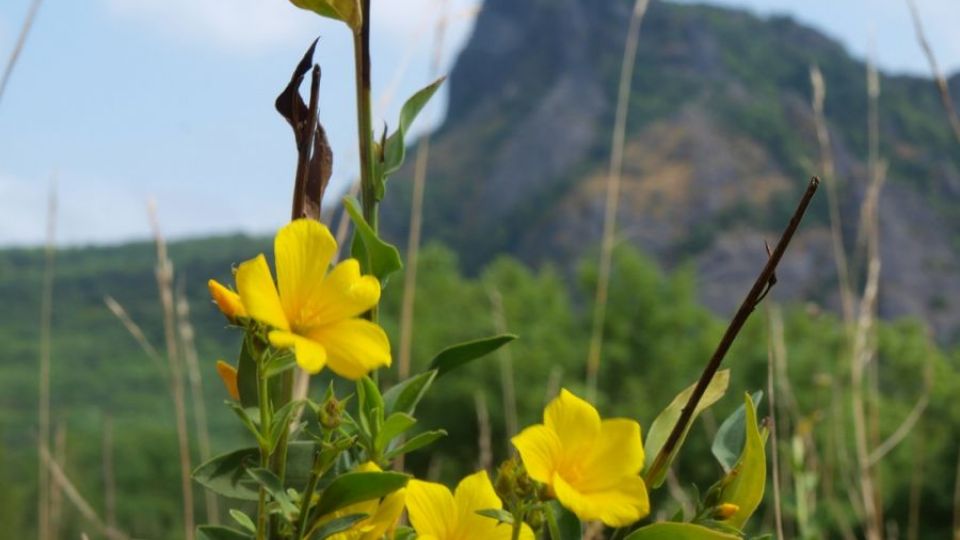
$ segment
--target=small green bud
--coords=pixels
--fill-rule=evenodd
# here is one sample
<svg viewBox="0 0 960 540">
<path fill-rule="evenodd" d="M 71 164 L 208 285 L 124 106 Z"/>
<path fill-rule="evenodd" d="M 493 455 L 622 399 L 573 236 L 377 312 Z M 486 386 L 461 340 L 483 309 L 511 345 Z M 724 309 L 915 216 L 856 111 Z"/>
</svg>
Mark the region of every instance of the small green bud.
<svg viewBox="0 0 960 540">
<path fill-rule="evenodd" d="M 343 405 L 339 402 L 335 396 L 330 395 L 323 403 L 318 412 L 318 420 L 321 426 L 328 430 L 333 430 L 338 428 L 342 422 Z"/>
</svg>

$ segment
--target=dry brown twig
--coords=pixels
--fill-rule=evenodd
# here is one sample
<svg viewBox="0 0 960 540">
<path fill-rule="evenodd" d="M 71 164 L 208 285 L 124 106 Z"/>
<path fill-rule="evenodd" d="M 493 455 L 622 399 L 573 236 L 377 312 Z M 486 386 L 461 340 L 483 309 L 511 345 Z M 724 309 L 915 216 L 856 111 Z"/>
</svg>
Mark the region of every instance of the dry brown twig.
<svg viewBox="0 0 960 540">
<path fill-rule="evenodd" d="M 37 14 L 42 3 L 42 0 L 33 0 L 23 23 L 18 37 L 4 70 L 0 83 L 0 101 L 1 101 L 7 87 L 12 74 L 32 28 Z M 43 529 L 40 534 L 44 534 Z"/>
<path fill-rule="evenodd" d="M 48 202 L 44 273 L 42 278 L 39 357 L 38 427 L 39 433 L 38 452 L 50 443 L 50 386 L 53 292 L 55 257 L 56 249 L 55 242 L 57 203 L 56 177 L 53 178 Z M 50 481 L 47 469 L 39 459 L 38 480 L 38 540 L 47 540 L 51 539 L 50 502 Z"/>
<path fill-rule="evenodd" d="M 931 47 L 928 42 L 915 0 L 906 0 L 910 11 L 917 39 L 927 59 L 929 65 L 951 128 L 956 139 L 960 143 L 960 119 L 950 93 L 947 81 L 941 70 Z"/>
</svg>

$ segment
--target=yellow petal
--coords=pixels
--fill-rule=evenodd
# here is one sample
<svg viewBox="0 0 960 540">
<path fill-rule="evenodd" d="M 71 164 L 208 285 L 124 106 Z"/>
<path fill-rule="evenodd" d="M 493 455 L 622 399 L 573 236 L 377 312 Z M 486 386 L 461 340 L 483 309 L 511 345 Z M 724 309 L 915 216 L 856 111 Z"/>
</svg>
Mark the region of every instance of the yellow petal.
<svg viewBox="0 0 960 540">
<path fill-rule="evenodd" d="M 611 527 L 622 527 L 634 523 L 649 514 L 649 500 L 645 484 L 639 476 L 630 476 L 622 478 L 615 487 L 604 491 L 584 493 L 579 491 L 564 480 L 560 475 L 556 474 L 553 480 L 553 489 L 560 503 L 573 512 L 583 521 L 598 520 Z"/>
<path fill-rule="evenodd" d="M 486 471 L 479 471 L 462 479 L 455 490 L 454 497 L 458 510 L 458 529 L 462 534 L 483 529 L 491 529 L 490 525 L 496 525 L 496 520 L 476 514 L 476 510 L 495 508 L 502 508 L 502 503 L 496 494 L 487 474 Z"/>
<path fill-rule="evenodd" d="M 336 242 L 325 225 L 311 219 L 299 219 L 289 223 L 280 230 L 275 238 L 274 247 L 280 298 L 287 318 L 298 327 L 302 309 L 316 300 L 331 260 L 336 250 Z"/>
<path fill-rule="evenodd" d="M 238 290 L 242 303 L 250 317 L 270 326 L 283 330 L 289 330 L 290 326 L 284 312 L 265 257 L 261 254 L 256 257 L 241 264 L 237 271 L 236 278 Z"/>
<path fill-rule="evenodd" d="M 411 524 L 417 533 L 419 538 L 434 537 L 440 540 L 452 539 L 457 527 L 457 509 L 453 494 L 444 486 L 440 484 L 411 479 L 406 487 L 406 504 Z"/>
<path fill-rule="evenodd" d="M 552 479 L 554 472 L 558 466 L 562 450 L 560 441 L 555 432 L 543 425 L 539 424 L 527 428 L 510 440 L 519 453 L 527 472 L 530 477 L 539 482 L 549 484 Z"/>
<path fill-rule="evenodd" d="M 208 282 L 208 288 L 212 298 L 220 310 L 226 317 L 232 321 L 240 317 L 246 317 L 246 311 L 238 294 L 224 286 L 215 280 L 211 279 Z"/>
<path fill-rule="evenodd" d="M 381 289 L 379 281 L 373 275 L 361 276 L 359 262 L 355 259 L 348 259 L 338 264 L 326 277 L 323 281 L 315 303 L 310 306 L 307 324 L 320 326 L 355 317 L 367 311 L 377 304 L 380 298 Z"/>
<path fill-rule="evenodd" d="M 381 327 L 369 321 L 358 319 L 348 319 L 313 330 L 308 337 L 324 346 L 327 353 L 327 363 L 334 372 L 343 377 L 354 380 L 359 379 L 374 369 L 391 365 L 390 344 L 386 334 Z"/>
<path fill-rule="evenodd" d="M 312 374 L 319 373 L 327 362 L 327 352 L 321 344 L 305 337 L 288 332 L 280 331 L 271 331 L 268 336 L 272 345 L 277 348 L 293 348 L 296 358 L 297 364 L 305 371 Z"/>
<path fill-rule="evenodd" d="M 596 409 L 587 402 L 563 388 L 559 395 L 549 403 L 544 413 L 544 425 L 556 433 L 559 439 L 565 455 L 575 457 L 579 455 L 598 438 L 600 430 L 600 416 Z"/>
<path fill-rule="evenodd" d="M 601 422 L 600 434 L 593 446 L 592 450 L 579 465 L 582 480 L 573 484 L 579 489 L 592 490 L 602 490 L 614 485 L 623 477 L 637 475 L 643 467 L 644 456 L 639 423 L 628 419 L 608 419 Z"/>
<path fill-rule="evenodd" d="M 231 398 L 235 400 L 239 400 L 239 393 L 237 379 L 237 370 L 233 366 L 222 360 L 218 360 L 216 364 L 216 370 Z"/>
<path fill-rule="evenodd" d="M 367 521 L 370 528 L 363 533 L 362 540 L 379 540 L 389 531 L 395 527 L 405 506 L 406 490 L 401 489 L 386 496 L 379 504 L 376 510 Z"/>
</svg>

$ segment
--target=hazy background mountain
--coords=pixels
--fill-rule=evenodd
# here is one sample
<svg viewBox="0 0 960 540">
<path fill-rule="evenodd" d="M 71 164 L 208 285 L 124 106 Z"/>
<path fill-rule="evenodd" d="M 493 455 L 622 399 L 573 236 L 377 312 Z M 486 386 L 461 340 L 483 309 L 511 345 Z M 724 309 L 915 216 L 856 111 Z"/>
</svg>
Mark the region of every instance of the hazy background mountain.
<svg viewBox="0 0 960 540">
<path fill-rule="evenodd" d="M 837 166 L 845 242 L 853 250 L 867 173 L 866 65 L 832 39 L 789 18 L 759 18 L 745 12 L 708 6 L 652 2 L 642 28 L 629 115 L 624 182 L 619 215 L 620 237 L 650 253 L 668 270 L 692 258 L 700 276 L 702 300 L 722 314 L 733 310 L 765 259 L 763 239 L 775 240 L 810 176 L 821 172 L 811 104 L 810 66 L 819 65 L 827 85 L 825 108 Z M 610 132 L 629 1 L 562 0 L 521 2 L 489 0 L 478 18 L 474 32 L 450 76 L 450 112 L 433 140 L 424 214 L 424 235 L 453 247 L 469 270 L 478 268 L 498 254 L 509 253 L 535 265 L 549 260 L 561 265 L 595 248 L 601 233 Z M 925 78 L 882 75 L 880 102 L 880 157 L 889 162 L 889 179 L 881 198 L 882 289 L 879 306 L 883 317 L 915 315 L 929 322 L 943 341 L 955 341 L 960 332 L 960 148 L 952 137 L 933 83 Z M 822 192 L 781 270 L 780 295 L 838 306 L 825 198 Z M 391 182 L 391 202 L 384 207 L 384 229 L 399 242 L 406 240 L 410 168 Z M 952 87 L 960 98 L 960 76 L 953 76 Z"/>
</svg>

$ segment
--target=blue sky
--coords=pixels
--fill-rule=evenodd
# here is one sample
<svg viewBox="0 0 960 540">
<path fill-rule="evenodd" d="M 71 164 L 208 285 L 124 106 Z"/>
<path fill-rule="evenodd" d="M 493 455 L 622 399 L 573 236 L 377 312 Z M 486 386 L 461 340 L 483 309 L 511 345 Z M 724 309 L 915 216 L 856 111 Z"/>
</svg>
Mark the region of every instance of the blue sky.
<svg viewBox="0 0 960 540">
<path fill-rule="evenodd" d="M 351 41 L 347 30 L 279 0 L 46 0 L 0 106 L 0 245 L 36 244 L 43 240 L 46 197 L 53 176 L 57 178 L 60 207 L 57 237 L 62 244 L 108 243 L 147 236 L 146 200 L 155 199 L 164 231 L 172 238 L 231 231 L 266 233 L 287 219 L 294 155 L 291 131 L 272 108 L 273 100 L 311 39 L 320 34 L 317 59 L 324 71 L 320 113 L 335 152 L 334 182 L 342 188 L 356 172 Z M 887 71 L 927 74 L 926 63 L 914 39 L 905 0 L 721 0 L 716 3 L 752 9 L 761 14 L 786 13 L 842 39 L 855 54 L 864 55 L 873 39 L 879 64 Z M 428 82 L 433 32 L 441 0 L 374 0 L 374 92 L 378 118 L 393 124 L 402 99 Z M 960 5 L 954 0 L 917 0 L 941 64 L 952 71 L 960 68 L 960 38 L 953 23 L 960 19 Z M 446 12 L 451 20 L 444 47 L 443 64 L 447 70 L 468 35 L 479 0 L 447 0 Z M 0 62 L 8 57 L 31 0 L 5 0 L 0 6 Z M 443 116 L 444 98 L 432 105 L 416 128 L 427 129 Z"/>
</svg>

